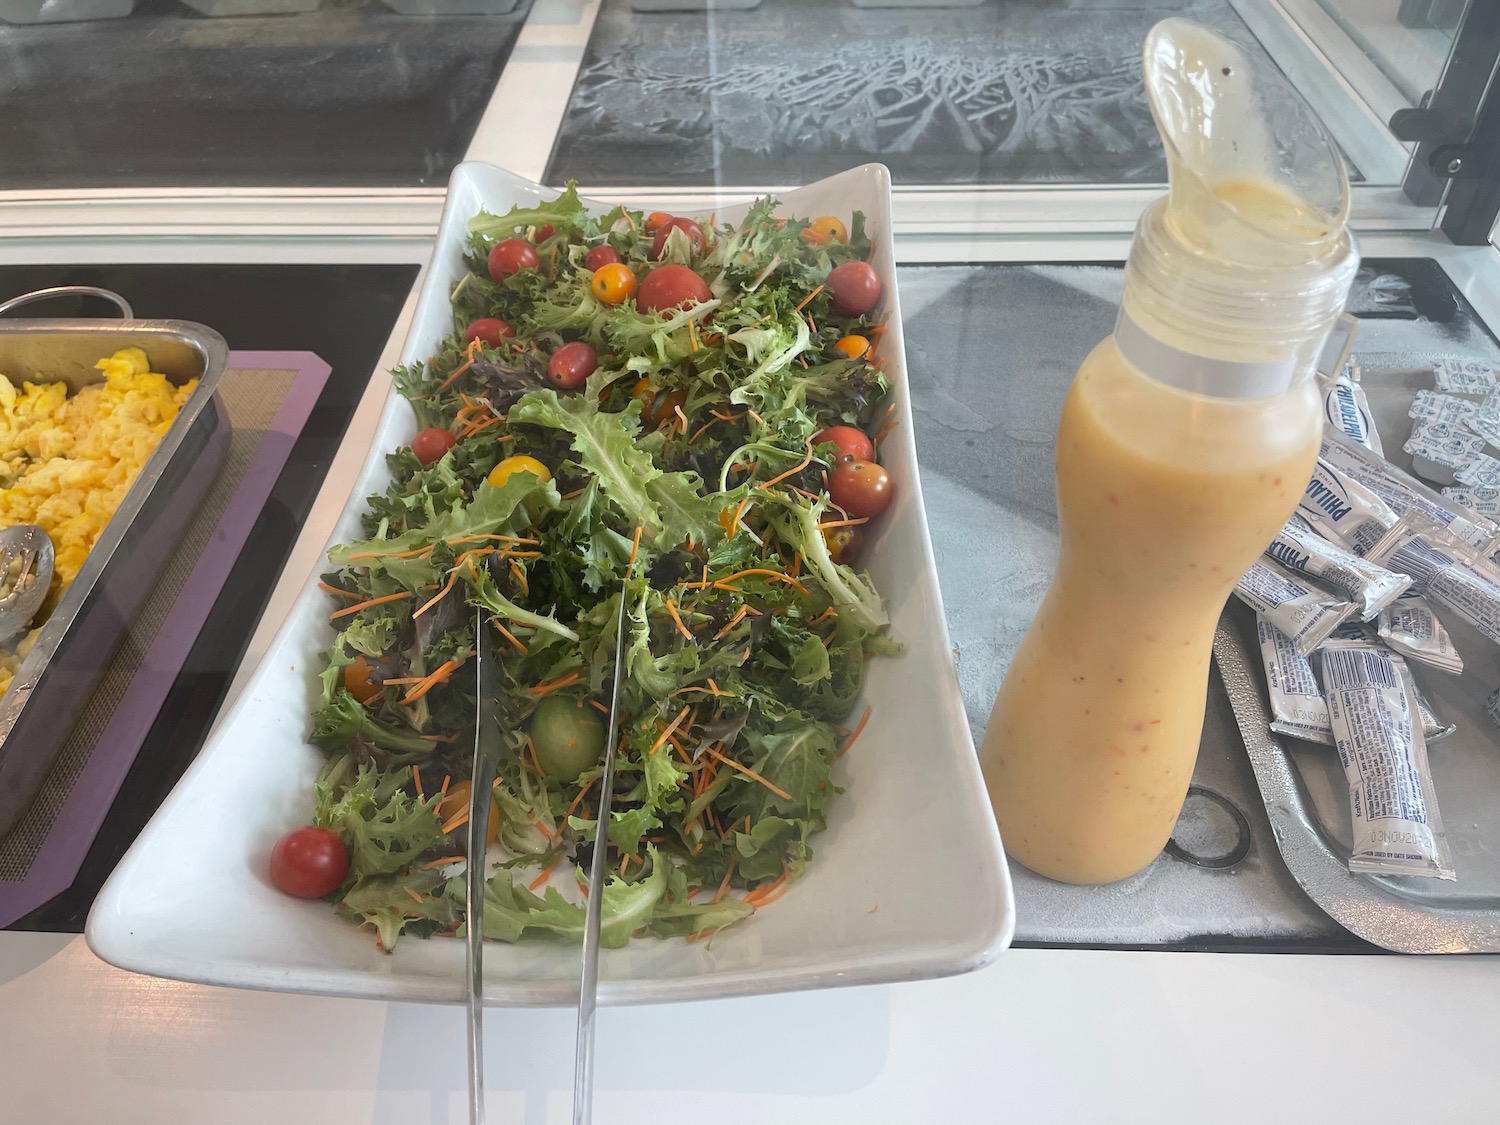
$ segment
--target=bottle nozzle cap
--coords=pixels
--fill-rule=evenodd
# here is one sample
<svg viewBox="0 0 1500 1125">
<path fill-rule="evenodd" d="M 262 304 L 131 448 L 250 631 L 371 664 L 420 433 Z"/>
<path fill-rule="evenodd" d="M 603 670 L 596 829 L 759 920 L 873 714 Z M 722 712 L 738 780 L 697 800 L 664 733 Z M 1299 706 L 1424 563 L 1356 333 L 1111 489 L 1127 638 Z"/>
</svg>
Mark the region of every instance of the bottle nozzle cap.
<svg viewBox="0 0 1500 1125">
<path fill-rule="evenodd" d="M 1349 188 L 1343 157 L 1319 119 L 1290 83 L 1273 66 L 1255 60 L 1236 44 L 1207 27 L 1175 17 L 1158 23 L 1146 38 L 1142 65 L 1151 109 L 1167 152 L 1171 194 L 1166 217 L 1186 244 L 1220 258 L 1242 256 L 1252 267 L 1307 263 L 1335 250 L 1343 236 L 1349 205 Z"/>
</svg>

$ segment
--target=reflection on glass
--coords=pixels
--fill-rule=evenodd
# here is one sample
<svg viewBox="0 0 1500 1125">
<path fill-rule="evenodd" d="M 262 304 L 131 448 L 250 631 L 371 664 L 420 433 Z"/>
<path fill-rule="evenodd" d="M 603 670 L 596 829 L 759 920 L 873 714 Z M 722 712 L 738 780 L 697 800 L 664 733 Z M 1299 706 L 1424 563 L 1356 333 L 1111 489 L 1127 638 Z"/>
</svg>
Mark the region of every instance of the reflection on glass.
<svg viewBox="0 0 1500 1125">
<path fill-rule="evenodd" d="M 1317 0 L 1320 6 L 1367 55 L 1412 105 L 1420 105 L 1424 94 L 1436 87 L 1466 5 L 1466 0 Z"/>
</svg>

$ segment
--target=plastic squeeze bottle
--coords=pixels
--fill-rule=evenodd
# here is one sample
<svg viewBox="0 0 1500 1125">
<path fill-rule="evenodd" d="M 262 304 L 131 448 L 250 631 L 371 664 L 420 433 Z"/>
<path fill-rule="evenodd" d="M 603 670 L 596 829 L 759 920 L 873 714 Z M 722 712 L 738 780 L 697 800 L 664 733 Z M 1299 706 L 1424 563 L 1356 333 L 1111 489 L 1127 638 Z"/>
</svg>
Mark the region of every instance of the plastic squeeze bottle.
<svg viewBox="0 0 1500 1125">
<path fill-rule="evenodd" d="M 1011 663 L 994 706 L 980 756 L 989 792 L 1008 854 L 1041 875 L 1073 883 L 1104 883 L 1128 877 L 1151 864 L 1173 831 L 1193 770 L 1202 729 L 1212 640 L 1219 614 L 1239 576 L 1256 560 L 1296 506 L 1316 462 L 1321 418 L 1313 365 L 1346 296 L 1359 259 L 1345 228 L 1349 193 L 1342 157 L 1317 118 L 1285 80 L 1215 32 L 1187 20 L 1169 19 L 1152 28 L 1144 46 L 1145 85 L 1169 161 L 1169 194 L 1146 211 L 1135 230 L 1115 332 L 1086 357 L 1065 399 L 1055 450 L 1061 553 L 1049 592 Z"/>
</svg>

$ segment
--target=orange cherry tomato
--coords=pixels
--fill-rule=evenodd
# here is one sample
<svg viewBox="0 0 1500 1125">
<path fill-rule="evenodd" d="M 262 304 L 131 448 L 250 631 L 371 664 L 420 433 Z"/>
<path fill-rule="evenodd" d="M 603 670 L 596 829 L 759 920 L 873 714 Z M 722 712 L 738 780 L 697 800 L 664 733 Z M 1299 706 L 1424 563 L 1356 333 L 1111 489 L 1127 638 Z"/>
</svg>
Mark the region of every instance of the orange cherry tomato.
<svg viewBox="0 0 1500 1125">
<path fill-rule="evenodd" d="M 591 290 L 596 299 L 607 305 L 618 305 L 634 295 L 638 286 L 636 275 L 630 267 L 622 262 L 605 263 L 594 272 L 590 285 Z"/>
<path fill-rule="evenodd" d="M 355 656 L 354 660 L 343 667 L 343 682 L 346 689 L 359 703 L 367 705 L 382 694 L 382 686 L 374 681 L 372 667 L 364 655 L 360 654 Z"/>
<path fill-rule="evenodd" d="M 472 785 L 469 780 L 461 780 L 450 786 L 438 805 L 438 816 L 444 824 L 460 813 L 468 810 Z M 499 823 L 499 809 L 497 799 L 491 794 L 489 816 L 486 828 L 486 844 L 492 844 L 497 840 Z M 454 831 L 462 834 L 465 829 L 461 826 Z"/>
<path fill-rule="evenodd" d="M 835 216 L 825 215 L 815 219 L 799 234 L 802 240 L 813 245 L 823 245 L 830 242 L 847 243 L 848 233 L 844 223 Z"/>
<path fill-rule="evenodd" d="M 855 565 L 862 551 L 864 543 L 864 534 L 860 526 L 843 526 L 823 529 L 822 533 L 833 561 L 843 565 Z"/>
<path fill-rule="evenodd" d="M 870 349 L 870 342 L 866 337 L 856 334 L 850 334 L 840 338 L 832 345 L 833 349 L 852 359 L 860 359 L 867 355 Z"/>
<path fill-rule="evenodd" d="M 646 430 L 654 430 L 664 423 L 676 416 L 676 409 L 685 405 L 687 396 L 686 389 L 655 392 L 651 389 L 649 379 L 643 377 L 638 379 L 632 390 L 632 397 L 642 400 L 642 427 Z"/>
<path fill-rule="evenodd" d="M 657 211 L 649 214 L 644 221 L 644 228 L 647 233 L 653 233 L 672 220 L 673 216 L 666 212 Z"/>
</svg>

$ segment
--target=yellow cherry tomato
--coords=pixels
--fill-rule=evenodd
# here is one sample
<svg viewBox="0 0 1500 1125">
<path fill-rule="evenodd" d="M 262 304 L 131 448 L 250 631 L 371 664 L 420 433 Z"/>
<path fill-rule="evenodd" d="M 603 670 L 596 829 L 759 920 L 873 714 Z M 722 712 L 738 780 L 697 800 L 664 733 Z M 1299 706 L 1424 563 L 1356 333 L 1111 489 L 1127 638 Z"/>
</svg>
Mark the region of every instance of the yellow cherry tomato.
<svg viewBox="0 0 1500 1125">
<path fill-rule="evenodd" d="M 351 663 L 344 666 L 343 673 L 343 681 L 346 689 L 360 704 L 367 704 L 381 696 L 382 686 L 374 681 L 372 667 L 364 655 L 358 654 Z"/>
<path fill-rule="evenodd" d="M 847 243 L 848 233 L 844 223 L 835 216 L 828 215 L 815 218 L 807 228 L 802 231 L 800 236 L 802 240 L 814 245 L 823 245 L 830 242 Z"/>
<path fill-rule="evenodd" d="M 470 780 L 461 780 L 450 786 L 438 805 L 438 815 L 442 823 L 446 823 L 460 813 L 468 811 L 472 786 Z M 494 844 L 498 834 L 499 810 L 497 799 L 492 794 L 490 802 L 489 818 L 486 827 L 486 844 Z M 460 826 L 453 831 L 460 833 L 466 832 L 466 827 Z"/>
<path fill-rule="evenodd" d="M 855 334 L 851 334 L 841 337 L 832 346 L 835 350 L 852 359 L 859 359 L 866 355 L 870 348 L 870 342 L 866 337 Z"/>
<path fill-rule="evenodd" d="M 617 305 L 628 299 L 636 292 L 638 285 L 637 277 L 632 269 L 623 262 L 607 263 L 594 272 L 590 284 L 593 295 L 604 304 Z"/>
<path fill-rule="evenodd" d="M 495 465 L 487 477 L 487 482 L 491 485 L 497 487 L 503 486 L 511 476 L 518 472 L 528 472 L 544 483 L 551 479 L 551 474 L 544 464 L 535 458 L 527 455 L 515 455 L 504 459 Z"/>
</svg>

